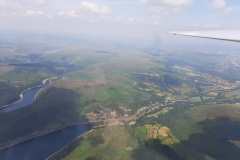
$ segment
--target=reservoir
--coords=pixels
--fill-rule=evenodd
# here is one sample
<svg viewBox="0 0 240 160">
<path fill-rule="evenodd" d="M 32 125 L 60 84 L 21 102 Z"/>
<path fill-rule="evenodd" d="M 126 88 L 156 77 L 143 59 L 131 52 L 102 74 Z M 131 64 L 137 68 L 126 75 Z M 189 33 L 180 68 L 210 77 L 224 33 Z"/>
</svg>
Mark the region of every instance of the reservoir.
<svg viewBox="0 0 240 160">
<path fill-rule="evenodd" d="M 22 92 L 23 97 L 22 100 L 10 106 L 3 108 L 0 109 L 0 113 L 7 112 L 21 108 L 31 104 L 35 101 L 35 96 L 40 90 L 42 88 L 49 85 L 50 83 L 50 82 L 48 79 L 44 84 L 44 85 L 39 87 L 33 88 L 28 90 L 23 93 Z"/>
<path fill-rule="evenodd" d="M 81 134 L 90 130 L 91 130 L 91 125 L 89 124 L 79 124 L 81 125 L 76 125 L 67 127 L 35 138 L 30 139 L 12 146 L 8 148 L 1 150 L 0 151 L 0 160 L 44 160 L 51 155 L 56 152 L 63 148 L 63 147 L 74 139 Z M 22 99 L 22 100 L 10 106 L 3 108 L 0 109 L 0 113 L 7 112 L 21 108 L 31 104 L 35 101 L 35 97 L 36 95 L 40 90 L 42 88 L 49 85 L 51 83 L 48 79 L 44 84 L 43 86 L 38 87 L 30 89 L 22 93 L 23 98 Z"/>
<path fill-rule="evenodd" d="M 51 155 L 56 152 L 63 148 L 66 144 L 70 142 L 74 139 L 79 135 L 90 130 L 91 130 L 91 128 L 90 124 L 79 124 L 81 125 L 70 126 L 60 130 L 55 131 L 45 135 L 28 140 L 20 143 L 8 148 L 1 150 L 0 151 L 0 159 L 3 160 L 44 160 Z"/>
</svg>

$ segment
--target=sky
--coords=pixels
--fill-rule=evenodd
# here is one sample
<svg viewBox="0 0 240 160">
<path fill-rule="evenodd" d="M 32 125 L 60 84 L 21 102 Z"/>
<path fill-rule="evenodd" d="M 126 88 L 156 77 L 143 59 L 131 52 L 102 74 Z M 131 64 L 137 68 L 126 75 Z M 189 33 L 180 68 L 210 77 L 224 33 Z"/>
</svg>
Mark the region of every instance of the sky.
<svg viewBox="0 0 240 160">
<path fill-rule="evenodd" d="M 240 29 L 240 0 L 130 0 L 83 0 L 85 1 L 77 0 L 0 0 L 0 29 L 20 30 L 24 30 L 36 32 L 38 31 L 51 32 L 77 33 L 91 35 L 112 36 L 133 37 L 146 38 L 158 36 L 159 34 L 163 37 L 165 37 L 169 31 L 206 30 Z"/>
</svg>

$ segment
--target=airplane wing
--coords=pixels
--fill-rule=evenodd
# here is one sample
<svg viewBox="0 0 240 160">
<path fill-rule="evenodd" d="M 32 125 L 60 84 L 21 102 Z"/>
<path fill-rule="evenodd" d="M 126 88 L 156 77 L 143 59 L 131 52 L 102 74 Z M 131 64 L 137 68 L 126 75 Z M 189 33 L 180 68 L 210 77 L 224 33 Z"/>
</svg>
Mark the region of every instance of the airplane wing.
<svg viewBox="0 0 240 160">
<path fill-rule="evenodd" d="M 231 41 L 235 41 L 240 42 L 240 30 L 213 30 L 211 31 L 182 31 L 184 32 L 179 31 L 173 32 L 169 32 L 170 34 L 179 35 L 189 36 L 196 37 L 207 38 L 211 39 L 215 39 Z"/>
</svg>

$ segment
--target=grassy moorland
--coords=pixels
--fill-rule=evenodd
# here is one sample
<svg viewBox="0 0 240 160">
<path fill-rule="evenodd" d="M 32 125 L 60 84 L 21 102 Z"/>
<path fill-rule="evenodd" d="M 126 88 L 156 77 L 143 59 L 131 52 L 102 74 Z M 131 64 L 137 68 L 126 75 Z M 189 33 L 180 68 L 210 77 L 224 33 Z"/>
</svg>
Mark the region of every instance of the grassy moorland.
<svg viewBox="0 0 240 160">
<path fill-rule="evenodd" d="M 60 79 L 52 83 L 51 86 L 46 88 L 41 91 L 36 102 L 26 107 L 7 113 L 1 113 L 0 120 L 0 133 L 1 137 L 0 142 L 2 147 L 7 145 L 27 138 L 36 135 L 62 127 L 62 126 L 74 123 L 87 122 L 86 114 L 92 112 L 98 116 L 92 121 L 99 121 L 111 119 L 117 120 L 121 123 L 126 120 L 131 119 L 131 115 L 135 114 L 137 110 L 144 106 L 151 105 L 150 102 L 152 95 L 134 87 L 135 80 L 131 79 L 131 74 L 136 73 L 146 72 L 151 69 L 149 63 L 161 68 L 164 66 L 145 59 L 136 59 L 148 64 L 141 68 L 138 64 L 134 56 L 129 56 L 121 55 L 121 61 L 112 58 L 111 61 L 100 63 L 101 59 L 97 64 L 88 64 L 91 66 L 82 70 L 72 71 L 62 75 L 60 75 Z M 1 75 L 3 79 L 8 79 L 10 83 L 15 83 L 15 85 L 21 85 L 20 79 L 26 83 L 25 79 L 31 81 L 37 80 L 37 74 L 39 74 L 45 78 L 49 76 L 55 76 L 55 74 L 50 72 L 48 69 L 43 69 L 40 67 L 21 66 L 17 68 L 26 69 L 22 71 L 18 69 L 19 73 L 15 74 L 11 73 L 17 70 L 13 70 L 7 71 Z M 19 74 L 19 81 L 11 82 Z M 131 58 L 134 59 L 131 64 Z"/>
<path fill-rule="evenodd" d="M 10 104 L 16 101 L 20 98 L 19 96 L 21 92 L 29 88 L 34 87 L 40 85 L 42 85 L 42 81 L 45 79 L 54 77 L 56 74 L 50 72 L 48 69 L 40 67 L 24 67 L 4 66 L 0 66 L 0 97 L 1 101 L 0 102 L 0 106 L 2 106 Z"/>
<path fill-rule="evenodd" d="M 139 159 L 193 159 L 200 160 L 221 157 L 220 153 L 227 159 L 236 158 L 240 149 L 234 144 L 238 144 L 239 137 L 234 130 L 239 124 L 239 98 L 240 85 L 237 73 L 233 72 L 226 74 L 229 68 L 224 68 L 225 64 L 220 63 L 222 56 L 212 54 L 208 55 L 200 52 L 171 50 L 167 53 L 150 54 L 123 50 L 109 51 L 98 51 L 89 49 L 83 50 L 71 49 L 45 54 L 39 54 L 40 59 L 38 63 L 27 64 L 18 56 L 18 61 L 11 62 L 11 66 L 3 67 L 0 72 L 0 82 L 5 88 L 5 100 L 0 103 L 6 103 L 12 100 L 11 94 L 22 86 L 29 86 L 39 82 L 47 77 L 58 76 L 59 78 L 48 87 L 42 90 L 36 102 L 26 107 L 10 112 L 0 114 L 0 143 L 1 147 L 47 132 L 54 130 L 73 123 L 90 122 L 96 125 L 103 125 L 107 128 L 93 130 L 77 138 L 50 159 Z M 232 152 L 219 152 L 217 149 L 229 151 L 229 147 Z M 198 145 L 204 137 L 203 146 Z M 221 126 L 228 128 L 226 133 Z M 218 131 L 213 133 L 211 127 Z M 207 60 L 206 66 L 201 64 Z M 214 138 L 219 136 L 222 141 Z M 35 60 L 32 54 L 30 57 Z"/>
<path fill-rule="evenodd" d="M 106 128 L 87 132 L 83 135 L 77 138 L 69 144 L 62 150 L 56 154 L 49 158 L 49 160 L 53 160 L 64 159 L 68 160 L 73 159 L 83 160 L 88 159 L 102 160 L 109 159 L 129 160 L 133 159 L 168 159 L 168 158 L 181 160 L 182 158 L 176 154 L 174 150 L 166 145 L 162 144 L 160 140 L 145 140 L 145 136 L 147 133 L 147 129 L 144 127 L 136 127 L 116 126 Z"/>
<path fill-rule="evenodd" d="M 239 82 L 234 80 L 236 76 L 227 76 L 222 70 L 218 71 L 221 56 L 209 55 L 196 53 L 179 54 L 171 53 L 168 56 L 162 55 L 152 58 L 128 56 L 123 55 L 108 62 L 98 64 L 81 71 L 71 72 L 66 74 L 72 84 L 79 86 L 78 81 L 82 83 L 84 92 L 83 96 L 78 101 L 79 105 L 86 106 L 77 110 L 80 115 L 86 115 L 90 112 L 95 114 L 96 118 L 92 121 L 102 120 L 105 124 L 106 119 L 116 119 L 124 121 L 124 126 L 117 126 L 94 130 L 79 137 L 49 159 L 161 159 L 212 159 L 222 157 L 236 159 L 239 155 L 237 130 L 233 129 L 239 125 Z M 121 118 L 121 114 L 136 115 L 131 118 Z M 224 137 L 224 141 L 219 141 L 213 138 L 217 135 Z M 206 66 L 201 65 L 207 56 L 209 61 Z M 92 85 L 90 87 L 84 84 L 87 80 Z M 124 130 L 124 136 L 121 134 L 120 127 Z M 205 146 L 200 146 L 202 137 L 204 139 L 202 143 Z M 136 139 L 138 139 L 137 143 L 130 143 Z M 102 111 L 109 116 L 104 117 Z M 223 127 L 229 128 L 224 132 Z M 109 136 L 105 131 L 112 133 Z M 130 131 L 131 139 L 128 139 Z M 223 69 L 225 64 L 221 64 Z M 232 133 L 236 137 L 231 137 Z M 140 135 L 133 134 L 138 132 Z M 73 76 L 77 74 L 82 76 Z"/>
</svg>

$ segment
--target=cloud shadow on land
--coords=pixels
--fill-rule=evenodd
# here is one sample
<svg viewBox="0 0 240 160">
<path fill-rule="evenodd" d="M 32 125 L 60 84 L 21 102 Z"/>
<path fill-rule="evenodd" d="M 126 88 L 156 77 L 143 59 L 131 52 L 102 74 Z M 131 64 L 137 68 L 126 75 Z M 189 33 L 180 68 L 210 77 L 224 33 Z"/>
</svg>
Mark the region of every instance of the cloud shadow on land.
<svg viewBox="0 0 240 160">
<path fill-rule="evenodd" d="M 240 122 L 235 121 L 231 121 L 228 117 L 219 117 L 214 120 L 205 120 L 199 123 L 202 127 L 205 133 L 199 133 L 190 135 L 189 140 L 184 140 L 179 144 L 175 144 L 170 147 L 161 143 L 161 140 L 157 139 L 151 139 L 147 140 L 141 144 L 138 148 L 133 151 L 132 158 L 135 160 L 144 160 L 148 159 L 155 160 L 178 160 L 189 159 L 201 160 L 205 159 L 205 154 L 218 160 L 240 160 L 240 148 L 237 146 L 240 141 Z M 180 157 L 179 152 L 181 155 Z"/>
<path fill-rule="evenodd" d="M 212 157 L 219 160 L 239 160 L 240 158 L 240 148 L 237 147 L 234 143 L 230 142 L 230 140 L 235 141 L 240 141 L 240 122 L 235 121 L 231 121 L 229 118 L 225 117 L 219 117 L 218 119 L 214 120 L 206 120 L 202 122 L 199 122 L 203 127 L 205 134 L 192 134 L 189 139 L 190 140 L 184 141 L 181 142 L 188 147 L 192 148 L 197 151 L 203 153 Z"/>
<path fill-rule="evenodd" d="M 162 144 L 161 140 L 157 139 L 148 139 L 150 140 L 146 140 L 143 145 L 142 145 L 133 151 L 132 158 L 135 160 L 145 160 L 149 159 L 154 160 L 170 160 L 168 159 L 175 160 L 183 160 L 172 148 L 167 145 Z"/>
</svg>

